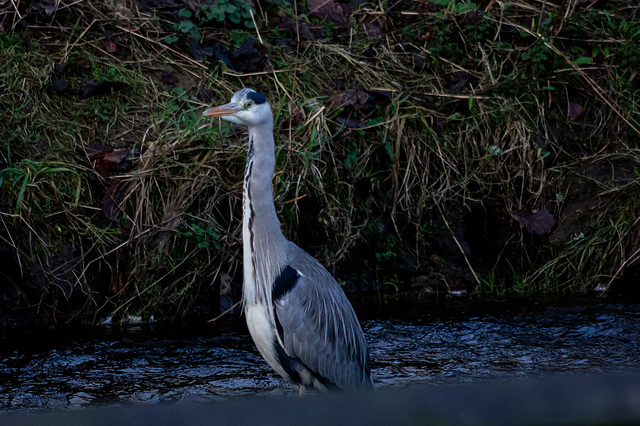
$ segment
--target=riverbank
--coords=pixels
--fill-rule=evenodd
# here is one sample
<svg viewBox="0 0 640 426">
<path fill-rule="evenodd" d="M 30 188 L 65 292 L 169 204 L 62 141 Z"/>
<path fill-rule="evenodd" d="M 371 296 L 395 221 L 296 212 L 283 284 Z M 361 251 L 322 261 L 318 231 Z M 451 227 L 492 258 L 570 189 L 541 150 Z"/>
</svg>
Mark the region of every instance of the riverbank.
<svg viewBox="0 0 640 426">
<path fill-rule="evenodd" d="M 441 1 L 381 3 L 308 2 L 304 5 L 276 0 L 259 4 L 232 0 L 202 5 L 178 0 L 136 1 L 114 7 L 108 2 L 66 4 L 44 0 L 0 5 L 1 120 L 0 137 L 0 309 L 9 323 L 101 322 L 108 317 L 175 318 L 192 314 L 214 316 L 239 300 L 241 278 L 241 189 L 245 155 L 244 135 L 234 127 L 200 117 L 205 107 L 226 102 L 235 89 L 248 85 L 266 94 L 275 110 L 277 155 L 274 194 L 285 234 L 326 265 L 350 294 L 375 292 L 383 297 L 501 297 L 553 294 L 612 293 L 637 294 L 640 227 L 639 149 L 640 40 L 638 6 L 607 2 L 517 2 L 504 6 L 488 1 Z"/>
</svg>

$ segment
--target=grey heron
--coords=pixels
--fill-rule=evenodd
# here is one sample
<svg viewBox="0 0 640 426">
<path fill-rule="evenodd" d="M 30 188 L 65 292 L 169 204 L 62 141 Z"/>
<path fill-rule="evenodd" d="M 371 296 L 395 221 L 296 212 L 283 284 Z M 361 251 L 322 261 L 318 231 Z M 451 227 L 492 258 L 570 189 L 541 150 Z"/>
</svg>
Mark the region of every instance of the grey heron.
<svg viewBox="0 0 640 426">
<path fill-rule="evenodd" d="M 367 389 L 372 387 L 367 346 L 363 332 L 353 309 L 340 286 L 327 270 L 314 258 L 284 237 L 273 200 L 272 179 L 275 168 L 275 147 L 273 133 L 273 115 L 266 96 L 246 87 L 235 93 L 230 103 L 208 109 L 202 114 L 207 117 L 217 117 L 248 128 L 248 146 L 244 176 L 243 195 L 243 307 L 249 331 L 261 355 L 277 373 L 300 387 L 301 394 L 307 387 L 322 391 L 339 389 L 346 390 Z"/>
</svg>

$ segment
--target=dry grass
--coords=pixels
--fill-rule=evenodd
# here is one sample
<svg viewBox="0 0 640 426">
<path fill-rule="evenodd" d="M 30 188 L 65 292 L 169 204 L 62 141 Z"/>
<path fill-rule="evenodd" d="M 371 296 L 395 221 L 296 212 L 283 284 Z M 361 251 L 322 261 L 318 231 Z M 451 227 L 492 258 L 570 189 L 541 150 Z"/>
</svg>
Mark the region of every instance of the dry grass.
<svg viewBox="0 0 640 426">
<path fill-rule="evenodd" d="M 165 315 L 216 311 L 220 276 L 241 280 L 241 185 L 244 162 L 243 137 L 227 126 L 202 120 L 199 112 L 210 103 L 224 103 L 238 86 L 259 86 L 269 97 L 276 115 L 277 168 L 274 180 L 275 198 L 286 234 L 334 270 L 345 283 L 388 283 L 405 293 L 413 282 L 429 287 L 488 292 L 490 279 L 520 293 L 582 291 L 607 288 L 623 276 L 637 273 L 640 201 L 635 193 L 638 181 L 638 59 L 637 6 L 520 1 L 503 8 L 496 2 L 478 2 L 478 12 L 440 7 L 430 2 L 365 5 L 353 13 L 354 31 L 330 31 L 332 26 L 319 21 L 314 25 L 326 33 L 315 41 L 276 32 L 276 3 L 265 4 L 257 14 L 258 30 L 241 30 L 264 41 L 273 70 L 243 73 L 193 60 L 186 39 L 168 45 L 163 39 L 175 33 L 176 15 L 144 9 L 140 4 L 59 3 L 54 15 L 9 3 L 1 7 L 0 60 L 7 64 L 0 77 L 2 140 L 2 251 L 17 267 L 3 273 L 16 285 L 20 307 L 38 307 L 47 316 L 152 314 Z M 59 62 L 70 64 L 60 77 L 77 90 L 88 80 L 126 82 L 127 90 L 81 100 L 56 91 L 52 82 Z M 132 164 L 102 176 L 85 149 L 99 145 L 134 152 Z M 531 235 L 509 216 L 512 211 L 547 209 L 559 220 L 551 235 Z M 203 39 L 233 43 L 234 32 L 202 23 Z M 110 221 L 102 211 L 104 193 L 119 188 L 116 203 L 122 214 Z M 336 107 L 335 96 L 358 91 L 366 93 L 366 103 Z M 571 101 L 586 110 L 578 119 L 568 109 Z M 380 38 L 366 35 L 372 24 L 381 27 Z M 116 41 L 116 51 L 108 51 L 107 37 Z M 167 82 L 166 71 L 177 80 Z"/>
</svg>

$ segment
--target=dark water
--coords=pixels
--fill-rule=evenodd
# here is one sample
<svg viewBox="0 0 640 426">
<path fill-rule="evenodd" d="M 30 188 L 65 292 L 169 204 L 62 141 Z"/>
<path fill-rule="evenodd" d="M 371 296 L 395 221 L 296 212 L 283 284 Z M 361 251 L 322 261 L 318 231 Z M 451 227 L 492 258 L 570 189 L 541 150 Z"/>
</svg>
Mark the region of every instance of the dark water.
<svg viewBox="0 0 640 426">
<path fill-rule="evenodd" d="M 202 401 L 250 396 L 265 396 L 297 393 L 295 389 L 275 375 L 257 353 L 244 327 L 225 325 L 199 329 L 161 324 L 145 324 L 122 327 L 103 326 L 83 329 L 50 329 L 10 335 L 0 341 L 0 413 L 121 404 L 151 404 L 162 401 Z M 640 371 L 640 304 L 605 304 L 574 306 L 551 306 L 533 305 L 512 310 L 509 306 L 433 308 L 426 304 L 410 311 L 361 314 L 371 353 L 373 373 L 377 387 L 398 387 L 416 384 L 438 384 L 470 382 L 517 376 L 527 377 L 562 373 L 612 371 Z"/>
</svg>

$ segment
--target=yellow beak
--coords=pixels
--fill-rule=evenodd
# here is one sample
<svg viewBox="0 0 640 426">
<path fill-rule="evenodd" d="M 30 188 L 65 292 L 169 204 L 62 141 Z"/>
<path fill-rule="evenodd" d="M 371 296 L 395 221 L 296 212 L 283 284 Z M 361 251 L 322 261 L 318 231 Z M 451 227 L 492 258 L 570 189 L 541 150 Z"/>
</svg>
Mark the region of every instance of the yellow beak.
<svg viewBox="0 0 640 426">
<path fill-rule="evenodd" d="M 208 117 L 216 117 L 234 115 L 238 110 L 238 105 L 235 103 L 229 103 L 227 104 L 210 108 L 203 112 L 203 116 Z"/>
</svg>

